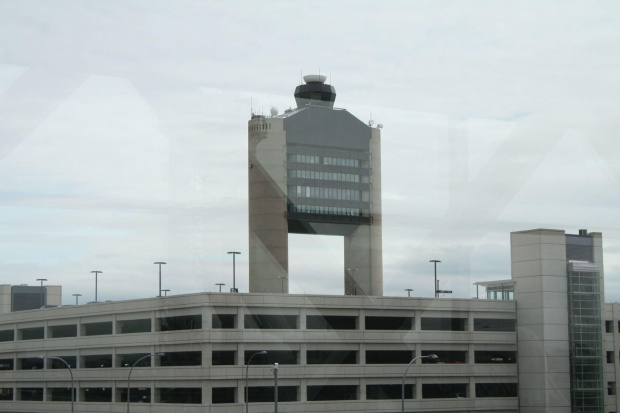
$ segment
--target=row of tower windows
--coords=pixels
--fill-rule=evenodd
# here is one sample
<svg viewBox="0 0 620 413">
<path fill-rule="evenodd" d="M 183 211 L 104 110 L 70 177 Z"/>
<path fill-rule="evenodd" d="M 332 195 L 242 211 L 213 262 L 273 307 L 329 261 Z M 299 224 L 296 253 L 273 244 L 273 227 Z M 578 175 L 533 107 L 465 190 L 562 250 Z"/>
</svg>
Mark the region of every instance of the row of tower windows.
<svg viewBox="0 0 620 413">
<path fill-rule="evenodd" d="M 249 127 L 250 131 L 254 131 L 265 130 L 271 129 L 271 124 L 269 123 L 265 123 L 261 124 L 257 124 L 251 125 Z"/>
<path fill-rule="evenodd" d="M 323 214 L 338 215 L 351 216 L 361 216 L 361 209 L 357 208 L 333 207 L 324 206 L 304 205 L 298 205 L 288 204 L 288 212 L 298 212 L 302 213 Z"/>
<path fill-rule="evenodd" d="M 288 178 L 303 178 L 307 179 L 328 180 L 336 181 L 353 182 L 360 182 L 360 175 L 356 174 L 352 174 L 331 172 L 318 171 L 302 170 L 288 170 Z"/>
<path fill-rule="evenodd" d="M 305 186 L 297 185 L 299 186 L 288 186 L 288 194 L 299 197 L 342 200 L 360 201 L 361 197 L 361 191 L 352 189 L 336 188 L 323 187 Z"/>
<path fill-rule="evenodd" d="M 329 165 L 351 167 L 360 167 L 360 161 L 357 159 L 353 159 L 337 157 L 331 157 L 314 155 L 298 154 L 288 154 L 287 159 L 290 162 Z"/>
</svg>

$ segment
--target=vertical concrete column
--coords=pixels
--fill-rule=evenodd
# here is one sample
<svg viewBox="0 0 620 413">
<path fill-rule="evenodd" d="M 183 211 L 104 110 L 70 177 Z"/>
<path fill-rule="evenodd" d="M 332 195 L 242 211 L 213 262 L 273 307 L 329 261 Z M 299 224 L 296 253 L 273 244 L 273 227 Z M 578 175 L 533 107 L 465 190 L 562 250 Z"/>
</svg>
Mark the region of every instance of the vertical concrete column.
<svg viewBox="0 0 620 413">
<path fill-rule="evenodd" d="M 248 146 L 249 188 L 249 292 L 254 293 L 280 293 L 282 286 L 281 277 L 288 276 L 288 224 L 286 214 L 286 136 L 281 118 L 257 118 L 249 122 Z M 272 129 L 253 131 L 252 125 L 264 123 L 268 121 Z M 288 293 L 288 281 L 285 286 Z"/>
<path fill-rule="evenodd" d="M 571 409 L 569 359 L 568 308 L 566 261 L 566 243 L 564 231 L 540 229 L 528 231 L 516 232 L 511 234 L 512 279 L 516 281 L 515 295 L 517 306 L 517 326 L 519 377 L 519 400 L 521 413 L 547 412 L 562 413 L 569 413 Z"/>
</svg>

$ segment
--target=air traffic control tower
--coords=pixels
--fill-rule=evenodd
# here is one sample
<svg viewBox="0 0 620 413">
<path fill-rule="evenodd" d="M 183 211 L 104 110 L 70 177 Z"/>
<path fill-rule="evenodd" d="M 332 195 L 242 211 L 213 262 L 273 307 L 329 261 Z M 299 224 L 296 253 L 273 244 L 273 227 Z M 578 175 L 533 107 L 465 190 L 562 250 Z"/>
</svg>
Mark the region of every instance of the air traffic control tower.
<svg viewBox="0 0 620 413">
<path fill-rule="evenodd" d="M 348 295 L 383 295 L 381 193 L 381 152 L 380 129 L 364 123 L 345 110 L 334 108 L 336 93 L 334 87 L 325 83 L 326 77 L 319 75 L 304 76 L 305 83 L 295 89 L 296 109 L 290 109 L 279 115 L 273 109 L 270 117 L 253 114 L 248 124 L 249 173 L 249 291 L 256 293 L 288 293 L 288 233 L 342 236 L 344 240 L 344 293 Z"/>
</svg>

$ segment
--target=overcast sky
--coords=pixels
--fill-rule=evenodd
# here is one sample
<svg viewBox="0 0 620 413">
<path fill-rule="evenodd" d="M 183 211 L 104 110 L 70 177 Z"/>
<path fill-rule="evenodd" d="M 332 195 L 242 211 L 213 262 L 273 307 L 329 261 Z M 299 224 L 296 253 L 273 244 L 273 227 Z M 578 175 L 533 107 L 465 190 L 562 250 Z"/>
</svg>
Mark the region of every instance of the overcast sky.
<svg viewBox="0 0 620 413">
<path fill-rule="evenodd" d="M 383 251 L 385 295 L 406 295 L 405 288 L 414 288 L 414 295 L 432 297 L 432 259 L 441 259 L 438 269 L 441 289 L 452 289 L 454 298 L 476 295 L 472 282 L 510 278 L 509 232 L 544 227 L 575 233 L 581 228 L 603 233 L 607 302 L 620 300 L 620 4 L 616 1 L 261 1 L 20 1 L 0 0 L 0 283 L 37 285 L 37 277 L 63 287 L 63 303 L 75 302 L 71 294 L 80 293 L 82 302 L 94 300 L 94 270 L 99 270 L 99 300 L 157 296 L 157 266 L 152 262 L 165 261 L 162 286 L 173 294 L 216 291 L 218 281 L 232 287 L 232 259 L 226 252 L 237 249 L 237 287 L 244 293 L 248 286 L 247 125 L 252 107 L 267 114 L 273 105 L 281 111 L 294 105 L 293 92 L 303 74 L 324 73 L 337 92 L 336 107 L 346 108 L 361 120 L 382 123 Z M 343 294 L 343 238 L 290 235 L 290 292 Z"/>
</svg>

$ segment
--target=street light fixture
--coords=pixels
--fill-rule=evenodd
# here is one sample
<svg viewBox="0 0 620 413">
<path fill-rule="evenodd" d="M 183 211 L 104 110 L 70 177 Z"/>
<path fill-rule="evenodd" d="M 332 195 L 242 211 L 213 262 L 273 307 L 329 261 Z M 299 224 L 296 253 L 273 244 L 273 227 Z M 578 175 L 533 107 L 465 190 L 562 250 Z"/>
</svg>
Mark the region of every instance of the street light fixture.
<svg viewBox="0 0 620 413">
<path fill-rule="evenodd" d="M 274 363 L 274 370 L 273 368 L 274 376 L 274 413 L 278 413 L 278 363 Z"/>
<path fill-rule="evenodd" d="M 141 361 L 147 358 L 152 357 L 158 356 L 159 357 L 165 356 L 165 353 L 156 353 L 152 354 L 149 354 L 142 357 L 135 361 L 129 372 L 127 382 L 127 413 L 131 412 L 130 411 L 130 378 L 134 367 Z"/>
<path fill-rule="evenodd" d="M 437 263 L 441 263 L 441 261 L 439 260 L 430 260 L 429 262 L 435 263 L 434 264 L 434 284 L 435 298 L 439 297 L 438 296 L 438 292 L 437 277 Z"/>
<path fill-rule="evenodd" d="M 97 271 L 92 271 L 90 272 L 95 274 L 95 302 L 98 302 L 97 290 L 98 282 L 98 274 L 103 272 L 101 271 L 99 271 L 95 270 Z"/>
<path fill-rule="evenodd" d="M 172 291 L 169 289 L 164 289 L 160 291 L 164 292 L 164 297 L 167 297 L 167 292 Z"/>
<path fill-rule="evenodd" d="M 248 384 L 248 372 L 250 364 L 253 358 L 258 355 L 264 355 L 268 353 L 268 352 L 263 350 L 255 353 L 249 358 L 246 367 L 245 389 L 245 391 L 246 413 L 249 413 L 249 403 Z"/>
<path fill-rule="evenodd" d="M 360 271 L 359 270 L 358 268 L 345 268 L 346 271 L 350 273 L 349 276 L 351 281 L 352 293 L 350 291 L 349 295 L 357 295 L 354 277 L 356 271 Z M 345 294 L 347 293 L 346 288 L 345 286 Z"/>
<path fill-rule="evenodd" d="M 156 262 L 153 264 L 158 265 L 159 265 L 159 290 L 158 297 L 161 297 L 162 288 L 161 285 L 161 266 L 166 264 L 166 262 Z"/>
<path fill-rule="evenodd" d="M 281 293 L 284 293 L 284 280 L 288 279 L 288 276 L 279 276 L 279 277 L 281 280 Z"/>
<path fill-rule="evenodd" d="M 410 297 L 410 293 L 415 290 L 408 288 L 404 290 L 407 291 L 408 295 L 408 297 Z"/>
<path fill-rule="evenodd" d="M 222 290 L 222 286 L 227 285 L 224 283 L 216 283 L 215 285 L 219 286 L 219 291 L 221 294 Z"/>
<path fill-rule="evenodd" d="M 74 298 L 75 296 L 76 301 L 76 305 L 78 305 L 78 297 L 82 296 L 82 294 L 73 294 Z"/>
<path fill-rule="evenodd" d="M 226 253 L 228 254 L 232 254 L 233 256 L 233 287 L 231 290 L 231 292 L 238 292 L 238 290 L 236 288 L 236 273 L 235 275 L 236 267 L 235 255 L 239 255 L 242 253 L 235 251 L 230 251 Z"/>
<path fill-rule="evenodd" d="M 418 356 L 412 359 L 405 370 L 403 375 L 401 392 L 402 400 L 401 409 L 401 413 L 405 413 L 405 381 L 407 373 L 409 369 L 416 360 L 429 358 L 430 359 L 436 359 L 439 357 L 435 354 L 429 354 L 431 355 L 423 356 Z"/>
<path fill-rule="evenodd" d="M 74 380 L 71 367 L 70 366 L 68 362 L 62 358 L 53 356 L 38 356 L 37 358 L 42 360 L 49 359 L 53 359 L 58 360 L 65 364 L 69 371 L 71 378 L 71 412 L 74 413 L 74 407 L 75 393 Z"/>
<path fill-rule="evenodd" d="M 40 306 L 41 308 L 44 307 L 44 295 L 43 282 L 45 281 L 49 281 L 46 279 L 38 279 L 36 280 L 41 282 L 40 294 L 41 300 L 41 304 Z"/>
</svg>

